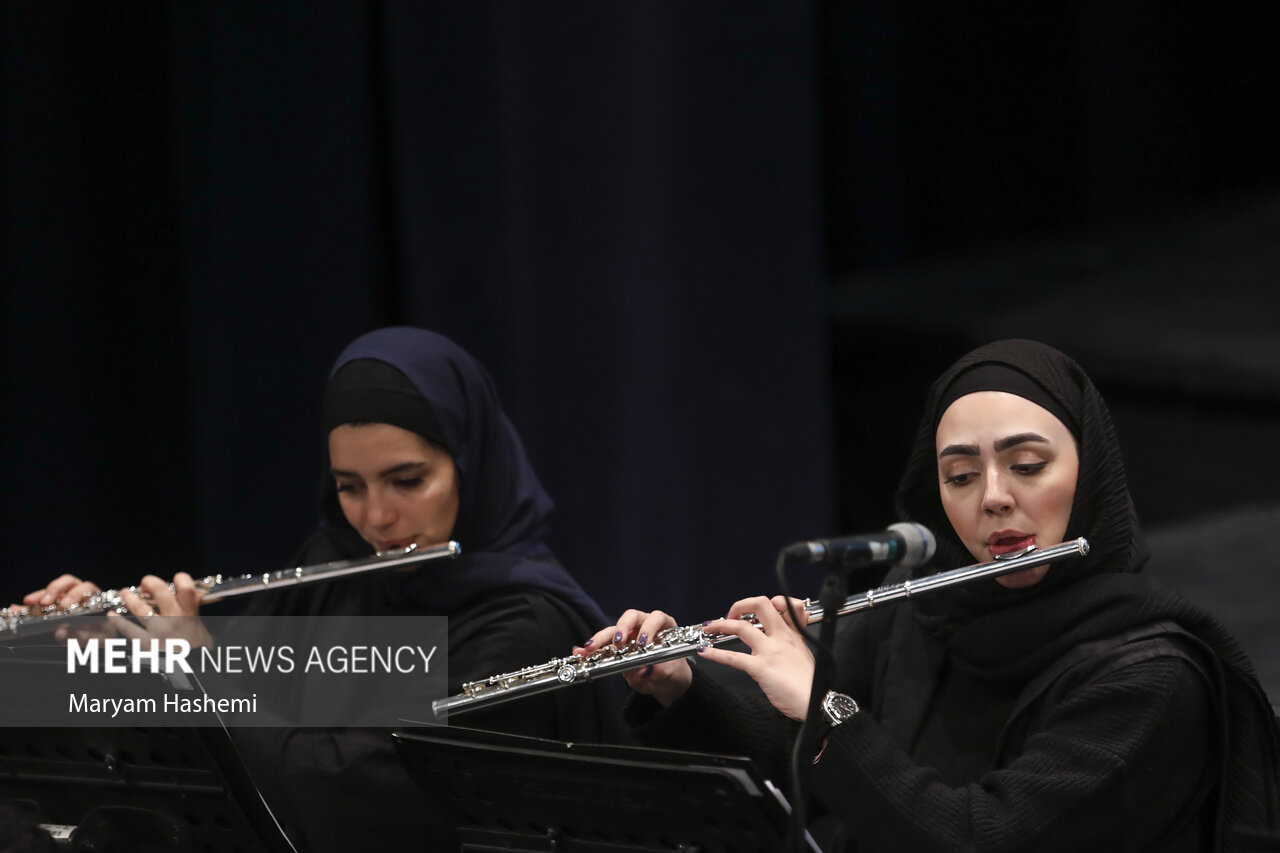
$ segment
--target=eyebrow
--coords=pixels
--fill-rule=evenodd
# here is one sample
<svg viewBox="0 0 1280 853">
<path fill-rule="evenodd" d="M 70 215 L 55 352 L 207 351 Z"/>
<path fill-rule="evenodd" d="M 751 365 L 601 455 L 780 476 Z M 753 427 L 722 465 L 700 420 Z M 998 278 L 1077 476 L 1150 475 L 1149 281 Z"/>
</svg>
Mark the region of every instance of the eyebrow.
<svg viewBox="0 0 1280 853">
<path fill-rule="evenodd" d="M 996 441 L 993 446 L 995 451 L 999 452 L 1021 444 L 1034 442 L 1043 443 L 1048 443 L 1048 439 L 1034 432 L 1025 432 L 1003 438 Z"/>
<path fill-rule="evenodd" d="M 379 478 L 385 478 L 420 468 L 428 464 L 424 461 L 412 461 L 398 464 L 379 472 L 376 476 Z M 359 477 L 359 474 L 331 467 L 330 472 L 333 476 Z"/>
<path fill-rule="evenodd" d="M 1001 438 L 994 443 L 993 448 L 995 452 L 1000 452 L 1021 444 L 1032 442 L 1048 443 L 1048 439 L 1034 432 L 1024 432 Z M 976 456 L 980 455 L 978 447 L 972 444 L 952 444 L 944 448 L 939 454 L 939 458 L 953 455 Z"/>
</svg>

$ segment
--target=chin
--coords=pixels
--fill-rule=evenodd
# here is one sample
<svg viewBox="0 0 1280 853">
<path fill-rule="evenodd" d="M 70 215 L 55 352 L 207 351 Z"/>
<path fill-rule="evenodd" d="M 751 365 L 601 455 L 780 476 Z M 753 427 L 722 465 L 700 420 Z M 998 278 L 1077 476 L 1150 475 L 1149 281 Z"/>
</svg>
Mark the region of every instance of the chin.
<svg viewBox="0 0 1280 853">
<path fill-rule="evenodd" d="M 995 579 L 997 583 L 1009 589 L 1020 589 L 1032 586 L 1040 582 L 1047 573 L 1050 566 L 1046 564 L 1000 576 Z"/>
</svg>

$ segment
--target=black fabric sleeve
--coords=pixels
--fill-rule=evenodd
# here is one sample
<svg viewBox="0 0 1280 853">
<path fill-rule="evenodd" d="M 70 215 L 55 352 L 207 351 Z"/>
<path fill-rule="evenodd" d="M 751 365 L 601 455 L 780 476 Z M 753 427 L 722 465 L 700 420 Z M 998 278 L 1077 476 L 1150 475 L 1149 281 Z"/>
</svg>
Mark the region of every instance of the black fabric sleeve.
<svg viewBox="0 0 1280 853">
<path fill-rule="evenodd" d="M 1006 766 L 989 772 L 975 783 L 955 788 L 942 784 L 936 771 L 915 764 L 869 714 L 859 714 L 832 732 L 820 761 L 809 770 L 808 790 L 842 819 L 858 850 L 907 849 L 915 851 L 1054 851 L 1183 849 L 1157 843 L 1173 837 L 1191 838 L 1186 849 L 1202 849 L 1194 827 L 1187 830 L 1208 791 L 1206 768 L 1213 767 L 1215 720 L 1208 686 L 1198 668 L 1181 657 L 1160 657 L 1120 669 L 1079 687 L 1049 709 L 1026 739 L 1020 754 Z"/>
<path fill-rule="evenodd" d="M 693 682 L 684 696 L 665 710 L 652 697 L 636 694 L 631 697 L 624 712 L 625 721 L 642 745 L 708 753 L 746 756 L 754 761 L 764 775 L 781 785 L 787 778 L 787 764 L 798 724 L 778 712 L 758 689 L 732 687 L 702 671 L 705 667 L 695 666 Z"/>
<path fill-rule="evenodd" d="M 485 598 L 450 618 L 449 643 L 449 693 L 460 693 L 462 684 L 540 664 L 566 653 L 568 646 L 560 639 L 568 633 L 563 624 L 545 624 L 547 611 L 534 607 L 530 597 L 544 595 L 536 591 Z M 506 732 L 537 737 L 570 740 L 575 739 L 559 725 L 554 695 L 545 693 L 454 716 L 448 725 Z"/>
</svg>

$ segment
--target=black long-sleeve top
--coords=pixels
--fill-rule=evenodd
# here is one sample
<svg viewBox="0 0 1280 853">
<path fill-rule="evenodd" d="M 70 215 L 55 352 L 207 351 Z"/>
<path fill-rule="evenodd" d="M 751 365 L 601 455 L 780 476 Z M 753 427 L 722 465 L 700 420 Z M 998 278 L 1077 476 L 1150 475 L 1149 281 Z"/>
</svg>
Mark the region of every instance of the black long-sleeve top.
<svg viewBox="0 0 1280 853">
<path fill-rule="evenodd" d="M 858 700 L 864 710 L 827 734 L 819 760 L 804 769 L 807 793 L 840 820 L 849 851 L 1187 851 L 1211 849 L 1221 746 L 1212 689 L 1195 646 L 1162 631 L 1094 654 L 1043 687 L 1033 678 L 1016 683 L 977 679 L 941 655 L 926 672 L 909 670 L 927 659 L 899 654 L 922 640 L 911 634 L 909 607 L 892 618 L 860 621 L 840 635 L 837 656 L 841 664 L 836 689 Z M 644 743 L 751 755 L 776 779 L 786 778 L 786 761 L 798 725 L 774 710 L 759 691 L 737 691 L 700 672 L 687 695 L 660 714 L 655 703 L 637 696 L 627 714 Z M 883 722 L 886 711 L 918 707 L 915 724 L 899 718 Z M 885 648 L 875 649 L 884 635 L 896 638 Z M 1020 695 L 1030 686 L 1036 696 Z"/>
</svg>

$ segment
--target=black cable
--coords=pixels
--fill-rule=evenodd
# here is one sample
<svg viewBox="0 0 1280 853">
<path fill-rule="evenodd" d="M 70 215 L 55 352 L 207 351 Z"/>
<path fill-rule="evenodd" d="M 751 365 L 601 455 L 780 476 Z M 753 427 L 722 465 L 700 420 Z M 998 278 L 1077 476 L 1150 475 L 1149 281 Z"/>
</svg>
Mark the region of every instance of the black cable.
<svg viewBox="0 0 1280 853">
<path fill-rule="evenodd" d="M 834 681 L 835 661 L 833 648 L 836 613 L 846 597 L 848 578 L 840 566 L 832 568 L 825 579 L 819 601 L 824 607 L 822 628 L 819 637 L 811 636 L 799 610 L 792 604 L 784 569 L 787 561 L 785 552 L 779 552 L 775 568 L 780 588 L 787 603 L 788 613 L 814 656 L 814 676 L 811 685 L 808 710 L 793 743 L 789 766 L 789 787 L 791 799 L 791 811 L 785 848 L 796 853 L 804 850 L 804 839 L 807 828 L 807 802 L 801 776 L 802 756 L 815 754 L 817 722 L 825 692 Z"/>
</svg>

